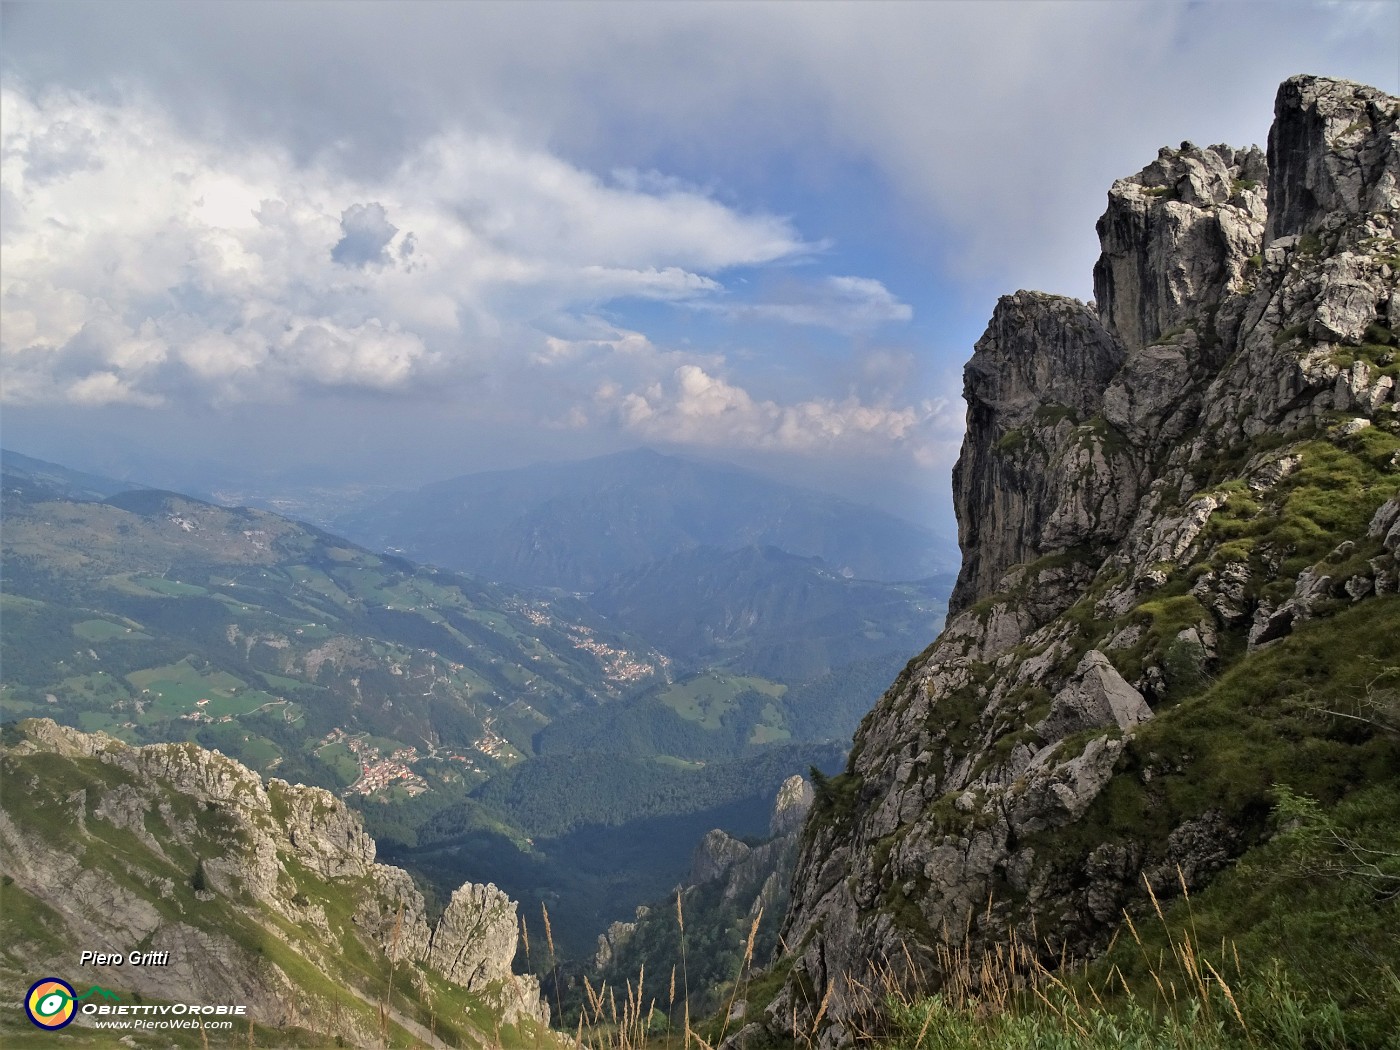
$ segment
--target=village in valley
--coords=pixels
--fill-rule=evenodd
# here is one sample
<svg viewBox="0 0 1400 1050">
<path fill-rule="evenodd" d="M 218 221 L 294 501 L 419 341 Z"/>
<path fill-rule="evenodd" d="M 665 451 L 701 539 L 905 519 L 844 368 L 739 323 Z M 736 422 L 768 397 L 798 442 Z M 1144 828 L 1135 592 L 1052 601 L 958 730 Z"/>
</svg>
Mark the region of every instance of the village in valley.
<svg viewBox="0 0 1400 1050">
<path fill-rule="evenodd" d="M 390 750 L 382 747 L 367 733 L 351 733 L 338 726 L 322 737 L 315 751 L 325 758 L 329 749 L 338 748 L 352 756 L 358 768 L 358 776 L 344 791 L 345 795 L 379 796 L 385 801 L 395 789 L 412 798 L 431 790 L 428 781 L 412 768 L 415 764 L 428 761 L 445 762 L 460 768 L 461 772 L 454 776 L 450 771 L 444 779 L 466 779 L 483 776 L 484 770 L 474 756 L 450 749 L 425 744 L 426 751 L 414 746 L 400 746 Z M 482 737 L 474 743 L 476 752 L 498 762 L 509 762 L 517 754 L 510 744 L 491 727 L 492 719 L 488 719 Z"/>
<path fill-rule="evenodd" d="M 604 677 L 614 684 L 633 685 L 658 675 L 666 681 L 670 680 L 670 658 L 653 650 L 645 659 L 626 650 L 611 646 L 596 639 L 592 628 L 579 624 L 561 622 L 556 625 L 564 628 L 574 648 L 591 653 L 602 666 Z M 549 607 L 547 601 L 534 605 L 521 605 L 518 610 L 534 625 L 540 627 L 555 625 L 556 621 L 546 611 Z"/>
</svg>

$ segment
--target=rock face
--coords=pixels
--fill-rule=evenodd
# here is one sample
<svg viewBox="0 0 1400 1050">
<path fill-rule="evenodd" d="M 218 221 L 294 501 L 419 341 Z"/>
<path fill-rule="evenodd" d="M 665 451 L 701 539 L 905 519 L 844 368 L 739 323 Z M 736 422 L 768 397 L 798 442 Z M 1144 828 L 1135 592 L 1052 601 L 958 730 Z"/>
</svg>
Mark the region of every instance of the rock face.
<svg viewBox="0 0 1400 1050">
<path fill-rule="evenodd" d="M 752 851 L 749 846 L 719 829 L 714 829 L 707 833 L 694 853 L 688 884 L 693 885 L 702 885 L 722 877 L 737 864 L 748 858 Z"/>
<path fill-rule="evenodd" d="M 980 514 L 959 516 L 959 540 L 965 555 L 949 611 L 968 605 L 975 595 L 989 591 L 1011 567 L 1098 537 L 1107 540 L 1122 527 L 1123 519 L 1131 510 L 1137 493 L 1109 488 L 1126 471 L 1105 427 L 1095 431 L 1079 426 L 1093 416 L 1107 386 L 1123 365 L 1124 351 L 1090 309 L 1074 300 L 1023 291 L 1001 300 L 965 371 L 965 395 L 969 404 L 967 437 L 952 479 L 957 506 L 978 506 Z M 1073 461 L 1059 471 L 1046 471 L 1046 462 L 1068 458 Z"/>
<path fill-rule="evenodd" d="M 519 929 L 516 904 L 492 884 L 482 885 L 467 883 L 455 890 L 445 910 L 433 930 L 423 959 L 431 967 L 456 984 L 485 995 L 501 1014 L 504 1023 L 511 1024 L 527 1017 L 547 1025 L 549 1018 L 548 1007 L 541 999 L 536 977 L 514 975 L 511 965 L 515 955 Z"/>
<path fill-rule="evenodd" d="M 742 944 L 745 936 L 753 936 L 753 958 L 759 966 L 772 957 L 777 946 L 778 918 L 786 907 L 802 829 L 814 797 L 811 784 L 801 776 L 791 776 L 779 787 L 770 821 L 770 838 L 754 843 L 741 841 L 719 829 L 709 831 L 695 849 L 688 881 L 677 890 L 689 934 L 721 945 L 732 935 Z M 644 964 L 647 972 L 664 972 L 673 965 L 686 967 L 695 1013 L 717 1008 L 711 995 L 734 975 L 729 965 L 712 966 L 713 960 L 698 960 L 693 951 L 687 964 L 681 955 L 670 956 L 669 950 L 680 945 L 669 938 L 679 922 L 675 897 L 637 910 L 634 922 L 614 922 L 599 940 L 594 962 L 594 977 L 614 985 L 636 978 Z"/>
<path fill-rule="evenodd" d="M 1132 177 L 1114 183 L 1108 209 L 1097 225 L 1103 252 L 1094 270 L 1094 290 L 1101 317 L 1124 347 L 1133 351 L 1158 342 L 1163 333 L 1196 319 L 1208 304 L 1217 303 L 1244 279 L 1248 258 L 1257 251 L 1266 216 L 1264 183 L 1267 173 L 1265 155 L 1257 149 L 1235 150 L 1222 144 L 1202 149 L 1184 142 L 1179 150 L 1162 148 L 1157 160 Z"/>
<path fill-rule="evenodd" d="M 1147 879 L 1162 893 L 1178 876 L 1195 887 L 1242 850 L 1247 828 L 1220 807 L 1179 814 L 1171 826 L 1100 842 L 1081 823 L 1115 778 L 1148 797 L 1165 767 L 1127 763 L 1135 738 L 1216 674 L 1314 619 L 1396 591 L 1400 464 L 1395 383 L 1400 306 L 1400 100 L 1349 82 L 1297 76 L 1281 86 L 1267 154 L 1225 146 L 1166 148 L 1141 173 L 1113 184 L 1099 230 L 1103 253 L 1095 269 L 1096 305 L 1027 291 L 1002 298 L 965 371 L 968 429 L 953 481 L 964 560 L 944 633 L 894 683 L 858 730 L 846 774 L 820 787 L 804 835 L 783 942 L 793 947 L 791 976 L 762 1022 L 773 1032 L 833 1046 L 849 1043 L 871 1005 L 859 990 L 885 977 L 927 991 L 939 985 L 939 946 L 980 950 L 1016 934 L 1053 959 L 1093 953 Z"/>
<path fill-rule="evenodd" d="M 770 836 L 776 838 L 800 830 L 810 809 L 814 796 L 812 786 L 806 778 L 799 776 L 791 776 L 781 785 L 775 800 L 773 813 L 770 819 Z"/>
<path fill-rule="evenodd" d="M 779 787 L 770 821 L 770 838 L 758 844 L 750 845 L 717 828 L 708 832 L 694 853 L 687 890 L 720 882 L 723 902 L 746 905 L 750 917 L 762 909 L 771 912 L 773 904 L 781 898 L 791 872 L 799 836 L 814 797 L 812 786 L 804 777 L 793 775 Z"/>
<path fill-rule="evenodd" d="M 1276 120 L 1269 137 L 1270 193 L 1268 236 L 1271 243 L 1285 237 L 1323 231 L 1337 233 L 1355 221 L 1389 214 L 1391 235 L 1400 234 L 1400 218 L 1393 209 L 1397 178 L 1396 167 L 1400 144 L 1395 128 L 1394 98 L 1373 88 L 1314 76 L 1298 76 L 1282 84 L 1276 103 Z"/>
<path fill-rule="evenodd" d="M 347 996 L 371 1000 L 378 992 L 343 969 L 346 958 L 369 958 L 372 971 L 387 975 L 392 963 L 411 963 L 489 1003 L 508 1025 L 527 1018 L 548 1023 L 535 978 L 512 975 L 517 933 L 515 904 L 493 886 L 460 886 L 435 926 L 428 924 L 424 900 L 404 870 L 375 863 L 376 847 L 356 816 L 328 791 L 261 778 L 239 763 L 191 744 L 127 745 L 103 734 L 85 734 L 44 719 L 19 723 L 3 755 L 7 800 L 0 822 L 0 868 L 6 876 L 5 892 L 55 915 L 64 928 L 30 944 L 9 945 L 1 970 L 54 972 L 168 1001 L 244 1002 L 259 1023 L 297 1026 L 367 1040 L 375 1030 L 303 983 L 290 957 L 340 983 Z M 79 967 L 75 945 L 127 951 L 136 946 L 170 953 L 166 967 Z M 286 953 L 267 953 L 255 946 L 271 939 Z M 415 968 L 413 979 L 426 999 L 430 987 Z"/>
</svg>

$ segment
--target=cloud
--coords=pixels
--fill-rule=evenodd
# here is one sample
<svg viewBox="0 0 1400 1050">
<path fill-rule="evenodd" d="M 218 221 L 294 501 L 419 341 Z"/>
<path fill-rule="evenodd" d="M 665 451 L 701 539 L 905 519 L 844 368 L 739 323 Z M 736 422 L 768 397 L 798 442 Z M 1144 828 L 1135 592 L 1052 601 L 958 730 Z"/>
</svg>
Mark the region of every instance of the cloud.
<svg viewBox="0 0 1400 1050">
<path fill-rule="evenodd" d="M 943 401 L 996 293 L 1022 286 L 1087 296 L 1105 188 L 1182 138 L 1248 144 L 1266 134 L 1274 88 L 1285 75 L 1310 70 L 1400 89 L 1394 58 L 1400 4 L 1284 4 L 1263 20 L 1253 4 L 1004 3 L 737 5 L 548 4 L 176 5 L 133 2 L 109 5 L 12 4 L 5 11 L 0 133 L 4 397 L 11 403 L 203 406 L 287 401 L 314 430 L 313 393 L 370 392 L 389 440 L 424 418 L 490 420 L 513 412 L 512 449 L 556 421 L 576 443 L 671 436 L 711 448 L 807 449 L 810 461 L 893 454 L 947 466 L 962 422 Z"/>
<path fill-rule="evenodd" d="M 86 406 L 97 406 L 113 404 L 131 404 L 143 407 L 157 407 L 162 403 L 161 399 L 140 393 L 114 373 L 109 371 L 98 371 L 89 374 L 71 384 L 68 390 L 68 397 L 73 403 Z"/>
<path fill-rule="evenodd" d="M 427 140 L 384 181 L 357 180 L 322 164 L 302 165 L 275 147 L 233 149 L 183 134 L 159 109 L 125 98 L 103 103 L 76 92 L 33 93 L 7 85 L 0 94 L 3 117 L 5 264 L 0 296 L 5 399 L 18 403 L 133 404 L 278 400 L 315 389 L 411 393 L 470 381 L 484 371 L 508 372 L 548 338 L 578 327 L 601 305 L 623 300 L 681 302 L 718 294 L 725 271 L 798 257 L 810 250 L 785 219 L 760 213 L 742 213 L 680 184 L 656 180 L 627 185 L 605 180 L 547 153 L 499 138 L 447 130 Z"/>
<path fill-rule="evenodd" d="M 486 247 L 573 269 L 591 266 L 603 271 L 650 273 L 673 268 L 711 274 L 730 267 L 760 265 L 811 251 L 786 219 L 768 214 L 746 214 L 693 189 L 670 185 L 611 183 L 548 152 L 527 148 L 504 137 L 448 131 L 434 137 L 402 166 L 397 179 L 418 186 L 454 210 L 457 222 Z"/>
<path fill-rule="evenodd" d="M 101 162 L 97 148 L 97 138 L 90 128 L 64 121 L 59 121 L 46 128 L 38 130 L 29 140 L 25 151 L 28 178 L 40 183 L 54 181 L 79 172 L 100 168 Z"/>
<path fill-rule="evenodd" d="M 1290 3 L 1263 19 L 1254 4 L 952 3 L 930 4 L 652 5 L 641 18 L 632 4 L 468 5 L 173 5 L 132 3 L 91 6 L 79 20 L 66 5 L 17 5 L 5 23 L 8 68 L 105 90 L 120 79 L 137 82 L 165 101 L 185 129 L 214 128 L 229 141 L 276 141 L 300 163 L 320 161 L 347 172 L 383 178 L 445 126 L 455 123 L 549 151 L 585 169 L 616 172 L 615 186 L 658 195 L 667 188 L 786 179 L 809 192 L 827 193 L 849 165 L 873 171 L 885 193 L 875 205 L 892 209 L 915 238 L 928 226 L 951 276 L 1068 290 L 1079 286 L 1096 249 L 1090 231 L 1108 185 L 1155 155 L 1156 146 L 1181 140 L 1251 142 L 1265 134 L 1274 86 L 1289 73 L 1314 70 L 1399 89 L 1394 52 L 1400 9 L 1394 3 Z M 412 64 L 384 62 L 384 54 L 412 54 Z"/>
<path fill-rule="evenodd" d="M 925 401 L 917 404 L 867 403 L 853 396 L 842 399 L 811 399 L 785 404 L 773 400 L 756 398 L 742 387 L 695 364 L 681 364 L 666 381 L 655 381 L 640 389 L 624 390 L 614 382 L 599 384 L 594 402 L 627 430 L 647 440 L 658 440 L 705 447 L 806 453 L 829 452 L 852 455 L 901 449 L 918 459 L 943 430 L 960 425 L 950 414 L 947 402 Z"/>
<path fill-rule="evenodd" d="M 547 339 L 536 356 L 536 364 L 566 378 L 555 389 L 565 406 L 553 408 L 544 423 L 558 429 L 611 429 L 632 441 L 721 451 L 729 454 L 830 460 L 896 462 L 925 468 L 956 449 L 962 430 L 961 405 L 947 398 L 921 396 L 912 378 L 913 355 L 893 350 L 874 350 L 862 355 L 851 387 L 842 397 L 802 396 L 783 383 L 771 396 L 759 396 L 735 372 L 735 363 L 719 352 L 702 352 L 690 347 L 658 345 L 641 332 L 609 325 L 600 318 L 591 318 L 592 332 Z"/>
<path fill-rule="evenodd" d="M 878 280 L 851 276 L 829 276 L 816 281 L 790 280 L 769 300 L 748 303 L 700 301 L 697 308 L 719 312 L 735 320 L 755 320 L 826 328 L 847 333 L 868 331 L 887 323 L 910 321 L 913 317 L 913 307 L 900 301 Z"/>
<path fill-rule="evenodd" d="M 391 262 L 388 246 L 398 232 L 398 227 L 389 222 L 385 208 L 376 201 L 365 204 L 353 204 L 342 213 L 340 225 L 345 235 L 331 248 L 332 261 L 350 268 L 365 268 L 369 266 L 384 266 Z M 407 236 L 407 254 L 411 254 L 413 249 L 412 233 Z"/>
</svg>

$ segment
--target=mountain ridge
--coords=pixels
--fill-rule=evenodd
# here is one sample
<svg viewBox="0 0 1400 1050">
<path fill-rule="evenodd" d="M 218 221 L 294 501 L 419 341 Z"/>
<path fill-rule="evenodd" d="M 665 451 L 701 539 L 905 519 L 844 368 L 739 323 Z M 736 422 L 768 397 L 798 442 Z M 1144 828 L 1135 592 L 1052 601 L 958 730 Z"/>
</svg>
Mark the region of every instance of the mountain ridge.
<svg viewBox="0 0 1400 1050">
<path fill-rule="evenodd" d="M 858 580 L 830 570 L 820 558 L 795 555 L 770 545 L 752 545 L 728 551 L 698 546 L 615 576 L 591 595 L 588 604 L 622 629 L 647 638 L 678 661 L 693 666 L 726 666 L 783 680 L 806 680 L 860 659 L 914 649 L 940 626 L 945 590 L 943 579 L 896 584 Z"/>
<path fill-rule="evenodd" d="M 858 576 L 889 581 L 924 578 L 952 567 L 939 538 L 926 528 L 849 500 L 773 481 L 737 467 L 712 464 L 642 449 L 582 461 L 465 475 L 380 501 L 374 507 L 337 519 L 337 526 L 355 540 L 380 549 L 397 548 L 416 559 L 520 584 L 589 591 L 617 575 L 678 551 L 702 545 L 729 549 L 770 544 L 800 556 L 821 556 L 836 572 L 846 568 Z"/>
<path fill-rule="evenodd" d="M 368 551 L 322 529 L 254 508 L 231 508 L 155 488 L 75 500 L 40 486 L 5 493 L 1 709 L 6 719 L 41 716 L 141 743 L 187 739 L 217 749 L 264 773 L 333 789 L 362 810 L 367 828 L 444 902 L 467 873 L 482 872 L 520 899 L 547 898 L 561 907 L 554 934 L 562 952 L 587 952 L 597 931 L 682 874 L 697 820 L 748 821 L 769 786 L 751 781 L 770 760 L 783 764 L 776 777 L 841 760 L 832 736 L 847 736 L 856 719 L 841 687 L 855 680 L 864 706 L 889 670 L 865 660 L 825 675 L 823 661 L 801 661 L 816 677 L 797 708 L 772 702 L 785 685 L 725 673 L 713 689 L 676 681 L 670 659 L 567 594 L 530 592 Z M 589 785 L 567 833 L 537 817 L 563 783 L 560 775 L 525 778 L 530 826 L 520 826 L 499 798 L 470 799 L 471 790 L 515 764 L 557 763 L 560 752 L 584 752 L 602 735 L 620 757 Z M 832 578 L 842 592 L 865 588 L 884 602 L 866 605 L 871 615 L 901 611 L 907 587 Z M 677 829 L 658 830 L 659 814 L 627 820 L 643 781 L 671 798 L 664 812 Z M 420 832 L 457 844 L 415 854 Z M 645 723 L 612 730 L 636 712 Z M 599 764 L 586 752 L 569 761 Z"/>
<path fill-rule="evenodd" d="M 25 455 L 9 449 L 0 449 L 0 470 L 3 474 L 5 487 L 13 489 L 20 486 L 32 493 L 46 491 L 54 495 L 99 500 L 131 490 L 149 487 L 98 474 L 75 470 L 60 464 Z"/>
</svg>

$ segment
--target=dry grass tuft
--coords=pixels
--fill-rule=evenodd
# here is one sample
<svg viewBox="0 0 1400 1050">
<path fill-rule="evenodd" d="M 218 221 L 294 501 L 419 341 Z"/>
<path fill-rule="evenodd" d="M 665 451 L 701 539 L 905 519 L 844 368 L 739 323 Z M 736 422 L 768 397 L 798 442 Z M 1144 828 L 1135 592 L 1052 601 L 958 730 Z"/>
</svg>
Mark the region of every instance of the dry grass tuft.
<svg viewBox="0 0 1400 1050">
<path fill-rule="evenodd" d="M 977 949 L 971 916 L 959 930 L 945 930 L 931 952 L 907 945 L 892 959 L 873 960 L 863 973 L 843 973 L 827 982 L 819 1001 L 803 1001 L 804 982 L 789 981 L 793 999 L 784 1006 L 790 1028 L 782 1038 L 796 1050 L 815 1050 L 827 1026 L 840 1023 L 856 1047 L 880 1047 L 889 1050 L 1016 1050 L 1027 1047 L 1115 1050 L 1126 1045 L 1177 1050 L 1236 1050 L 1273 1044 L 1277 1037 L 1260 1034 L 1251 1024 L 1260 1016 L 1300 1016 L 1309 1004 L 1282 984 L 1247 983 L 1236 946 L 1225 940 L 1208 948 L 1200 942 L 1184 873 L 1176 874 L 1189 919 L 1173 927 L 1153 886 L 1145 881 L 1150 908 L 1160 926 L 1152 943 L 1167 942 L 1162 951 L 1150 950 L 1137 921 L 1126 912 L 1112 943 L 1131 938 L 1142 966 L 1127 965 L 1134 978 L 1116 964 L 1096 978 L 1067 959 L 1063 948 L 1036 941 L 1034 929 L 1008 928 L 995 945 Z M 747 998 L 753 979 L 753 953 L 763 913 L 753 916 L 723 1014 L 698 1031 L 692 1022 L 685 966 L 684 899 L 677 893 L 675 918 L 682 933 L 680 974 L 672 968 L 664 1010 L 645 998 L 645 969 L 618 991 L 584 982 L 585 1002 L 574 1039 L 578 1050 L 648 1050 L 650 1039 L 663 1033 L 668 1050 L 674 1033 L 683 1036 L 682 1050 L 709 1050 L 733 1037 L 736 1004 Z M 994 912 L 990 904 L 977 925 L 985 936 Z M 1237 978 L 1234 988 L 1223 975 L 1232 963 Z M 1345 1042 L 1318 1042 L 1318 1046 L 1343 1046 Z"/>
</svg>

